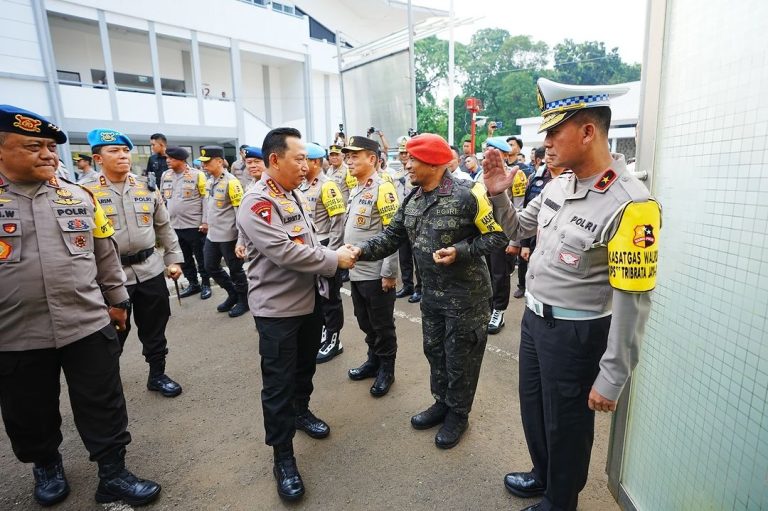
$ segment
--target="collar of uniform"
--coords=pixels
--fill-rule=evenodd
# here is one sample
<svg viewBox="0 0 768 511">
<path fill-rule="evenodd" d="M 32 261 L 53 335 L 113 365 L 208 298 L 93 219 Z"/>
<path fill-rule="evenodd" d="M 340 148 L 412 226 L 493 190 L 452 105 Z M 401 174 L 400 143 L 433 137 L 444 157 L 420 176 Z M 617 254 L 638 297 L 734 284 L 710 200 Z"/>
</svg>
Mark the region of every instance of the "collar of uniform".
<svg viewBox="0 0 768 511">
<path fill-rule="evenodd" d="M 6 179 L 2 173 L 0 173 L 0 187 L 8 187 L 10 182 Z"/>
<path fill-rule="evenodd" d="M 437 195 L 442 196 L 447 196 L 451 195 L 454 182 L 451 175 L 449 171 L 446 170 L 444 173 L 440 183 L 437 190 Z"/>
<path fill-rule="evenodd" d="M 54 188 L 60 188 L 60 185 L 57 177 L 55 175 L 49 179 L 46 183 L 47 186 Z"/>
<path fill-rule="evenodd" d="M 281 196 L 286 197 L 284 196 L 290 195 L 276 180 L 267 173 L 265 173 L 266 178 L 259 181 L 263 182 L 270 195 L 275 198 Z"/>
</svg>

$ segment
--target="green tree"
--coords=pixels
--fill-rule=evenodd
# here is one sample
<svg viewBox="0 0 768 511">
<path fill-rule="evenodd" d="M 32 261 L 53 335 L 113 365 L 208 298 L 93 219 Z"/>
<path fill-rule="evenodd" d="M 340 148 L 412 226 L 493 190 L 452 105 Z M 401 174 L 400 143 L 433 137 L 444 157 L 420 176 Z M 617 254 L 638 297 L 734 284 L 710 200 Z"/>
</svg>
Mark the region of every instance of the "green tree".
<svg viewBox="0 0 768 511">
<path fill-rule="evenodd" d="M 612 84 L 640 80 L 640 65 L 623 63 L 617 47 L 607 51 L 604 43 L 597 41 L 587 41 L 578 43 L 570 39 L 566 39 L 554 47 L 554 80 L 565 83 L 589 85 L 602 84 Z"/>
</svg>

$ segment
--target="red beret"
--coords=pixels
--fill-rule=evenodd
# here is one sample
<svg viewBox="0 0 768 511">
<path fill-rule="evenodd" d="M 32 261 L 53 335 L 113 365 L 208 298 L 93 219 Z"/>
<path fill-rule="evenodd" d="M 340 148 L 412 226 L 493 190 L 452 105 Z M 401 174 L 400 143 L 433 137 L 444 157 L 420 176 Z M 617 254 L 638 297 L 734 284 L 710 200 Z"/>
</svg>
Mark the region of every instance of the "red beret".
<svg viewBox="0 0 768 511">
<path fill-rule="evenodd" d="M 446 164 L 451 161 L 454 156 L 450 147 L 446 141 L 437 134 L 424 133 L 411 138 L 406 145 L 406 150 L 412 157 L 430 165 L 441 165 Z"/>
</svg>

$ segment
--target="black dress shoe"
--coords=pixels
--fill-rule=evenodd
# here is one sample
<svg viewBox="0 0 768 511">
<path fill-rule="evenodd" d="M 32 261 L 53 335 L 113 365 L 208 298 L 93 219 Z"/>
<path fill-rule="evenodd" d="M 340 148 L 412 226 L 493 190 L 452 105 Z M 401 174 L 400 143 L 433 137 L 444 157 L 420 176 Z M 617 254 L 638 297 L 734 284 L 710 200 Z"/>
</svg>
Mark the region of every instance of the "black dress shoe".
<svg viewBox="0 0 768 511">
<path fill-rule="evenodd" d="M 176 382 L 171 379 L 165 374 L 150 375 L 148 379 L 147 386 L 148 390 L 160 392 L 164 397 L 176 397 L 182 393 L 182 387 Z"/>
<path fill-rule="evenodd" d="M 543 509 L 541 505 L 541 503 L 537 503 L 520 510 L 523 511 L 539 511 Z"/>
<path fill-rule="evenodd" d="M 407 296 L 412 295 L 414 291 L 413 288 L 404 287 L 402 288 L 396 292 L 396 298 L 403 298 Z"/>
<path fill-rule="evenodd" d="M 203 300 L 209 299 L 212 295 L 212 291 L 210 285 L 204 283 L 201 287 L 201 294 L 200 298 Z"/>
<path fill-rule="evenodd" d="M 376 379 L 370 390 L 371 395 L 375 397 L 381 397 L 387 394 L 395 380 L 394 369 L 394 365 L 383 361 L 377 373 Z"/>
<path fill-rule="evenodd" d="M 466 430 L 468 426 L 468 418 L 449 410 L 442 426 L 435 437 L 435 443 L 439 448 L 446 449 L 452 448 L 458 444 L 463 434 Z"/>
<path fill-rule="evenodd" d="M 422 293 L 418 291 L 416 291 L 408 298 L 408 302 L 411 303 L 417 303 L 421 301 L 422 297 Z"/>
<path fill-rule="evenodd" d="M 300 499 L 305 493 L 303 482 L 297 468 L 295 458 L 291 456 L 289 459 L 279 459 L 275 461 L 273 472 L 276 479 L 277 487 L 277 491 L 280 497 L 288 501 L 292 501 Z"/>
<path fill-rule="evenodd" d="M 546 487 L 535 478 L 532 472 L 513 472 L 504 476 L 504 486 L 509 492 L 519 497 L 526 498 L 540 496 L 544 494 Z"/>
<path fill-rule="evenodd" d="M 436 402 L 427 409 L 411 417 L 411 421 L 412 427 L 418 430 L 422 430 L 429 429 L 440 424 L 444 421 L 449 409 L 445 403 L 440 402 Z"/>
<path fill-rule="evenodd" d="M 153 481 L 140 479 L 124 467 L 120 472 L 110 477 L 101 478 L 95 496 L 95 500 L 99 503 L 107 503 L 121 501 L 128 505 L 137 506 L 148 504 L 156 499 L 159 495 L 162 487 L 157 483 Z"/>
<path fill-rule="evenodd" d="M 307 410 L 296 416 L 295 423 L 296 429 L 303 431 L 312 438 L 319 439 L 327 437 L 330 432 L 330 428 L 327 423 L 316 417 L 311 411 Z"/>
<path fill-rule="evenodd" d="M 53 505 L 62 501 L 68 496 L 70 489 L 64 471 L 62 460 L 59 458 L 56 462 L 41 466 L 34 465 L 33 472 L 35 481 L 34 494 L 34 498 L 40 505 L 45 507 Z"/>
<path fill-rule="evenodd" d="M 369 378 L 377 377 L 379 366 L 379 364 L 369 359 L 359 367 L 350 369 L 348 371 L 348 375 L 350 379 L 357 381 Z"/>
<path fill-rule="evenodd" d="M 249 307 L 247 303 L 238 302 L 230 309 L 228 313 L 229 317 L 233 318 L 241 316 L 249 311 Z"/>
<path fill-rule="evenodd" d="M 191 296 L 192 296 L 201 292 L 201 287 L 197 284 L 189 284 L 179 295 L 180 298 L 185 298 Z"/>
</svg>

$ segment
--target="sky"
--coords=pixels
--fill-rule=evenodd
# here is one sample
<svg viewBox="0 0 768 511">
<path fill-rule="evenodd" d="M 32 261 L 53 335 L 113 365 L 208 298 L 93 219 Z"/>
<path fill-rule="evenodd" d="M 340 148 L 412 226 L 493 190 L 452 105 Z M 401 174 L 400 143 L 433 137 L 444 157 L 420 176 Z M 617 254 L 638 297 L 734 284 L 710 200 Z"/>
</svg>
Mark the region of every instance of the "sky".
<svg viewBox="0 0 768 511">
<path fill-rule="evenodd" d="M 605 42 L 608 50 L 618 46 L 622 60 L 628 63 L 642 63 L 645 33 L 646 0 L 453 0 L 456 17 L 483 17 L 470 26 L 461 27 L 455 30 L 455 39 L 466 44 L 474 32 L 482 28 L 504 28 L 514 35 L 531 35 L 533 39 L 546 42 L 551 47 L 568 37 L 577 41 L 595 40 Z M 422 5 L 446 10 L 450 9 L 450 0 L 413 0 L 414 5 Z M 438 37 L 448 39 L 447 31 Z"/>
</svg>

